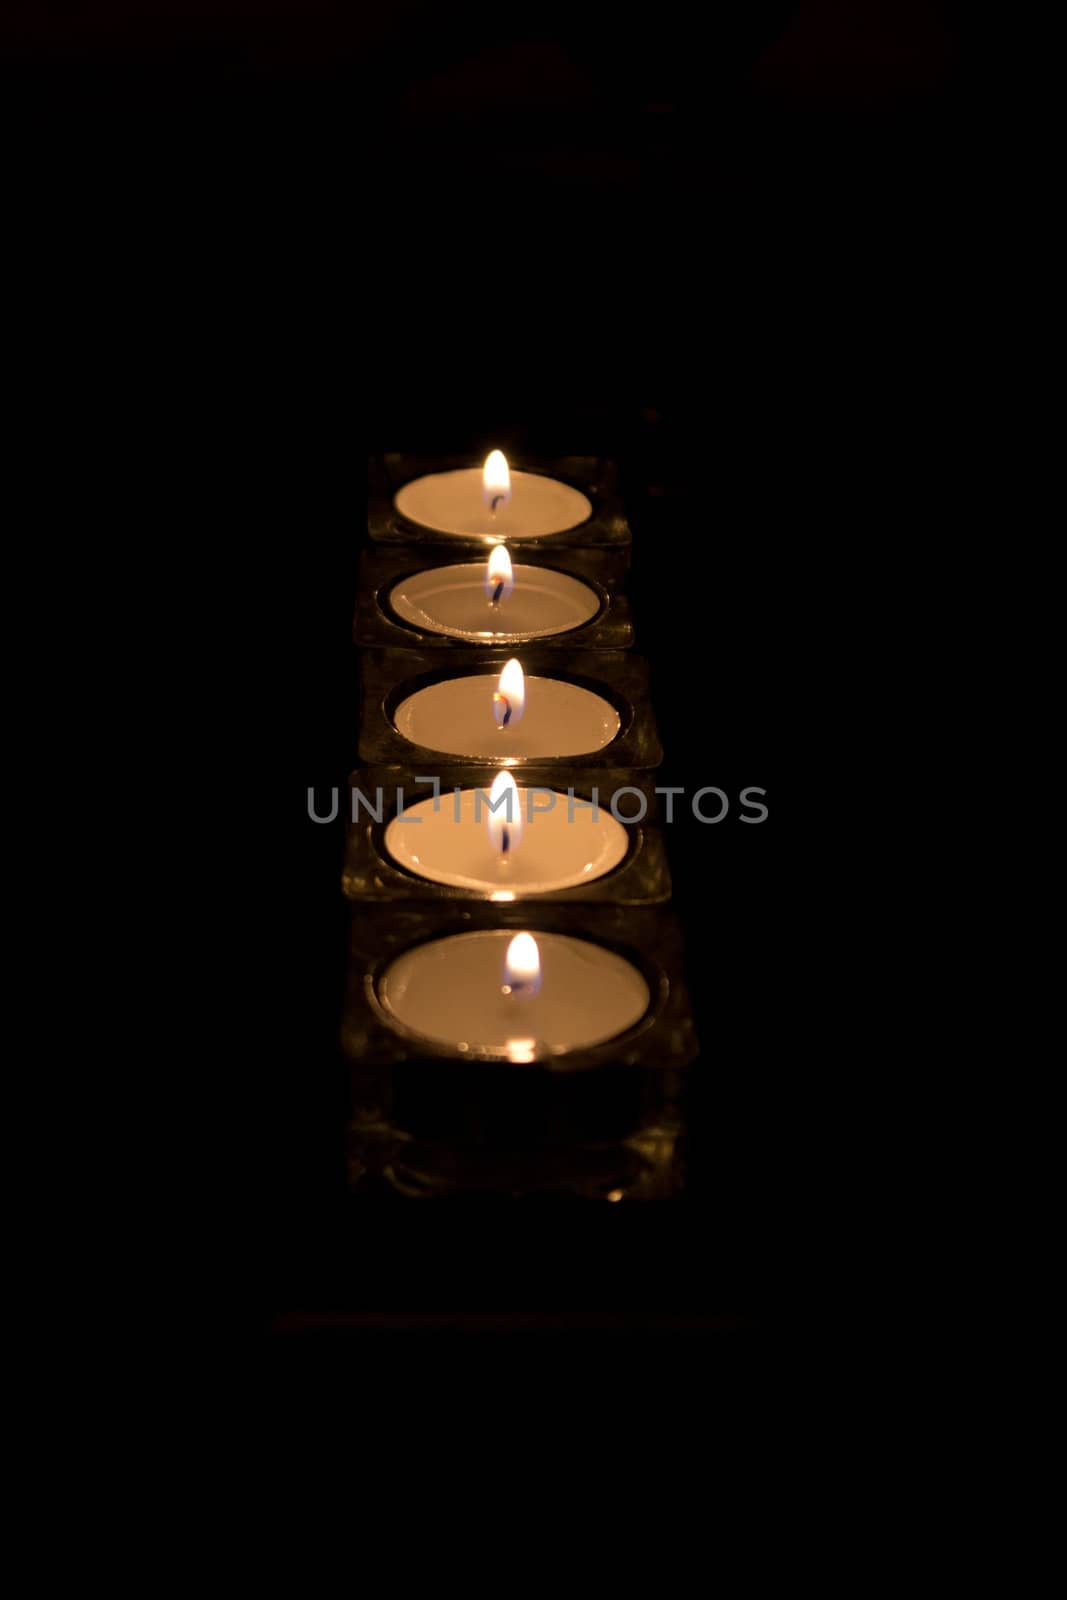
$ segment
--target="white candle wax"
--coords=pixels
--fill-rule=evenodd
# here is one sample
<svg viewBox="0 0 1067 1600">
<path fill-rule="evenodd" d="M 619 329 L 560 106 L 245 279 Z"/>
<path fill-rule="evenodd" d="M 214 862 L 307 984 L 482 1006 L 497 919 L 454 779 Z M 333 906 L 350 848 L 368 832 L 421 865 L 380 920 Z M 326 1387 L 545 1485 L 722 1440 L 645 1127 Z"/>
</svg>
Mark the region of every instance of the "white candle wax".
<svg viewBox="0 0 1067 1600">
<path fill-rule="evenodd" d="M 491 542 L 502 539 L 520 539 L 556 534 L 578 526 L 592 516 L 592 504 L 584 494 L 559 480 L 523 471 L 510 472 L 510 499 L 492 511 L 486 501 L 482 468 L 470 468 L 426 475 L 403 486 L 394 497 L 395 510 L 412 522 L 450 536 L 481 536 Z"/>
<path fill-rule="evenodd" d="M 554 792 L 551 810 L 547 793 L 518 788 L 513 804 L 522 829 L 514 846 L 505 853 L 493 845 L 488 825 L 487 787 L 478 802 L 474 788 L 441 797 L 437 803 L 428 798 L 404 810 L 404 820 L 394 818 L 385 829 L 385 847 L 392 858 L 404 869 L 434 882 L 486 892 L 490 899 L 501 901 L 573 886 L 599 878 L 619 864 L 627 853 L 627 831 L 604 806 L 596 813 L 574 806 L 571 820 L 567 794 Z M 492 815 L 502 821 L 508 816 L 503 804 Z M 528 794 L 535 809 L 529 809 Z"/>
<path fill-rule="evenodd" d="M 499 728 L 494 722 L 493 695 L 500 678 L 495 674 L 449 678 L 418 690 L 403 701 L 396 712 L 394 722 L 401 735 L 416 744 L 442 753 L 482 757 L 503 766 L 518 758 L 576 756 L 601 750 L 617 736 L 622 723 L 615 708 L 600 696 L 562 679 L 526 677 L 526 704 L 521 720 Z"/>
<path fill-rule="evenodd" d="M 557 934 L 539 933 L 536 938 L 542 970 L 538 992 L 504 994 L 506 953 L 514 935 L 510 930 L 485 930 L 450 936 L 419 945 L 392 961 L 379 981 L 378 992 L 383 1009 L 405 1027 L 429 1041 L 466 1052 L 481 1052 L 518 1062 L 527 1062 L 604 1042 L 631 1029 L 646 1014 L 652 997 L 644 977 L 628 960 L 590 941 Z"/>
<path fill-rule="evenodd" d="M 527 565 L 514 566 L 514 590 L 496 605 L 492 605 L 486 591 L 486 568 L 484 563 L 463 563 L 420 572 L 403 579 L 390 590 L 389 601 L 397 616 L 420 629 L 474 641 L 503 642 L 526 640 L 560 633 L 579 627 L 597 614 L 600 602 L 596 592 L 579 580 L 555 570 Z"/>
</svg>

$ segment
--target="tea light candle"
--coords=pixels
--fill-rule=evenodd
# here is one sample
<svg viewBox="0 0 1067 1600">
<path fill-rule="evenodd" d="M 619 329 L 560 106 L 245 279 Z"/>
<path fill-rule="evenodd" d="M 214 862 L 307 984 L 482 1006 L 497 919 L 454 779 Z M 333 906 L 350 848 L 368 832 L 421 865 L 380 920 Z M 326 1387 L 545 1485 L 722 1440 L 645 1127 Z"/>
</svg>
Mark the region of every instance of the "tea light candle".
<svg viewBox="0 0 1067 1600">
<path fill-rule="evenodd" d="M 500 545 L 491 553 L 488 566 L 482 563 L 461 563 L 416 573 L 398 582 L 389 593 L 389 604 L 400 619 L 422 630 L 477 642 L 508 642 L 538 638 L 573 630 L 594 618 L 601 607 L 598 595 L 587 584 L 563 572 L 522 564 L 513 567 L 505 547 Z"/>
<path fill-rule="evenodd" d="M 513 934 L 508 930 L 483 930 L 449 936 L 424 943 L 394 959 L 377 983 L 378 998 L 385 1013 L 420 1038 L 452 1049 L 526 1063 L 599 1044 L 629 1031 L 646 1014 L 652 997 L 643 975 L 625 958 L 588 940 L 557 934 Z"/>
<path fill-rule="evenodd" d="M 399 867 L 433 882 L 485 892 L 492 901 L 511 901 L 518 897 L 571 887 L 597 879 L 614 869 L 627 856 L 628 832 L 605 807 L 594 813 L 581 802 L 573 804 L 565 793 L 519 788 L 508 773 L 502 772 L 491 787 L 487 804 L 485 790 L 471 789 L 416 803 L 387 825 L 384 841 L 386 850 Z"/>
<path fill-rule="evenodd" d="M 621 720 L 615 708 L 602 697 L 566 680 L 533 676 L 526 680 L 518 661 L 508 661 L 498 680 L 489 674 L 448 678 L 418 690 L 401 702 L 393 721 L 398 733 L 413 743 L 440 753 L 479 757 L 504 765 L 518 759 L 537 757 L 559 758 L 591 753 L 606 747 L 620 732 Z"/>
<path fill-rule="evenodd" d="M 511 473 L 502 452 L 492 451 L 483 468 L 470 468 L 425 475 L 403 486 L 394 497 L 395 510 L 412 522 L 448 536 L 479 536 L 491 541 L 549 536 L 572 529 L 591 518 L 593 506 L 584 494 L 559 480 L 521 470 Z"/>
</svg>

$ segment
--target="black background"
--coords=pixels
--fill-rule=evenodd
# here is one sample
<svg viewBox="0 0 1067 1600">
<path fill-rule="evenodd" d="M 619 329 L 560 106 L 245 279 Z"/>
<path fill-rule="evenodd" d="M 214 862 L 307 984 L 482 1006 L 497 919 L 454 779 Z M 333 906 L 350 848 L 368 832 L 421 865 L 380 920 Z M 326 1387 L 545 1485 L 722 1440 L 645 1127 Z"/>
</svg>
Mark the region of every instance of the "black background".
<svg viewBox="0 0 1067 1600">
<path fill-rule="evenodd" d="M 72 385 L 114 410 L 115 426 L 86 427 L 84 474 L 102 484 L 120 461 L 130 500 L 112 511 L 135 536 L 145 514 L 186 578 L 174 638 L 216 731 L 192 727 L 187 775 L 212 849 L 209 1026 L 196 1048 L 202 1107 L 235 1104 L 237 1133 L 220 1138 L 222 1165 L 238 1175 L 237 1256 L 220 1284 L 281 1347 L 382 1327 L 705 1331 L 846 1315 L 849 1274 L 822 1283 L 812 1266 L 832 1204 L 825 1174 L 856 1141 L 865 1035 L 841 1027 L 852 1006 L 856 848 L 853 809 L 862 803 L 869 670 L 860 645 L 903 543 L 937 525 L 947 395 L 942 328 L 954 290 L 950 265 L 961 107 L 949 5 L 808 2 L 725 8 L 709 17 L 669 4 L 636 21 L 604 8 L 540 7 L 536 15 L 400 4 L 364 13 L 253 2 L 136 16 L 134 7 L 14 8 L 3 75 L 50 315 L 63 327 Z M 690 1189 L 684 1202 L 654 1208 L 421 1207 L 353 1202 L 343 1185 L 344 1076 L 335 1054 L 347 913 L 339 894 L 340 832 L 307 821 L 306 788 L 341 784 L 354 761 L 356 668 L 350 628 L 369 450 L 488 450 L 609 453 L 621 460 L 634 535 L 632 592 L 638 649 L 650 660 L 667 784 L 767 789 L 766 825 L 678 823 L 667 835 L 703 1054 L 694 1082 Z M 207 664 L 190 645 L 207 624 L 220 647 Z"/>
</svg>

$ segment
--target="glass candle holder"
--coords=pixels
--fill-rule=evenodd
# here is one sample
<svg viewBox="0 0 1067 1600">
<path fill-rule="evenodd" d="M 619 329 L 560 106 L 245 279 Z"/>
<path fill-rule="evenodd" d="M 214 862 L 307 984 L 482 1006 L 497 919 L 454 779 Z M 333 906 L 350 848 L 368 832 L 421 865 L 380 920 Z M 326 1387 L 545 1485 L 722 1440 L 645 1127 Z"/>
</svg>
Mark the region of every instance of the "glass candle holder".
<svg viewBox="0 0 1067 1600">
<path fill-rule="evenodd" d="M 542 645 L 457 650 L 444 660 L 438 651 L 362 651 L 360 659 L 361 698 L 358 755 L 361 763 L 400 766 L 431 772 L 440 764 L 506 767 L 516 772 L 528 764 L 650 770 L 661 764 L 662 752 L 650 699 L 647 663 L 633 652 L 583 651 L 556 652 Z M 519 658 L 526 679 L 525 712 L 511 730 L 496 727 L 493 706 L 494 690 L 507 661 Z M 425 690 L 467 679 L 462 687 L 416 698 Z M 449 749 L 448 745 L 466 742 L 468 749 Z M 536 721 L 530 714 L 536 700 Z"/>
<path fill-rule="evenodd" d="M 576 585 L 594 613 L 573 626 L 549 633 L 523 633 L 521 625 L 508 631 L 516 612 L 509 599 L 494 614 L 484 593 L 485 553 L 458 555 L 447 562 L 439 552 L 411 546 L 372 547 L 363 552 L 353 629 L 354 641 L 363 646 L 453 650 L 536 643 L 552 648 L 623 650 L 633 645 L 633 630 L 628 599 L 620 590 L 625 577 L 625 560 L 618 550 L 573 548 L 552 552 L 515 545 L 509 548 L 518 588 L 531 581 Z M 405 603 L 408 589 L 438 573 L 445 582 L 453 570 L 471 593 L 479 595 L 477 626 L 508 633 L 507 640 L 480 639 L 448 633 L 434 626 L 432 609 L 420 618 L 417 606 Z M 539 625 L 536 602 L 523 607 L 523 620 Z"/>
<path fill-rule="evenodd" d="M 513 473 L 530 473 L 550 478 L 575 490 L 588 503 L 589 513 L 580 523 L 555 533 L 521 536 L 521 548 L 611 547 L 628 552 L 632 536 L 620 497 L 618 466 L 604 457 L 568 456 L 547 460 L 508 458 Z M 407 484 L 436 473 L 481 468 L 483 462 L 456 456 L 429 457 L 388 454 L 370 459 L 368 479 L 368 531 L 372 542 L 447 545 L 452 549 L 485 551 L 497 538 L 482 531 L 468 534 L 446 533 L 413 520 L 396 507 L 396 496 Z"/>
<path fill-rule="evenodd" d="M 684 1075 L 697 1056 L 676 921 L 664 910 L 591 906 L 582 911 L 581 938 L 607 962 L 617 962 L 643 983 L 648 998 L 643 1013 L 616 1035 L 532 1060 L 458 1037 L 453 1044 L 426 1038 L 391 1012 L 388 989 L 391 972 L 444 941 L 488 935 L 503 942 L 521 929 L 550 949 L 553 938 L 572 939 L 577 930 L 566 906 L 495 907 L 451 905 L 432 907 L 392 906 L 354 919 L 341 1041 L 353 1081 L 348 1170 L 353 1184 L 414 1197 L 480 1194 L 526 1196 L 554 1194 L 608 1200 L 669 1197 L 680 1191 Z"/>
<path fill-rule="evenodd" d="M 429 773 L 410 767 L 363 768 L 350 775 L 347 797 L 345 859 L 341 883 L 347 897 L 357 900 L 479 901 L 500 904 L 522 901 L 647 905 L 664 903 L 670 897 L 671 883 L 653 779 L 648 772 L 580 769 L 563 771 L 542 766 L 523 767 L 511 807 L 498 796 L 491 811 L 495 769 L 446 765 Z M 503 829 L 510 823 L 513 836 L 504 850 Z"/>
</svg>

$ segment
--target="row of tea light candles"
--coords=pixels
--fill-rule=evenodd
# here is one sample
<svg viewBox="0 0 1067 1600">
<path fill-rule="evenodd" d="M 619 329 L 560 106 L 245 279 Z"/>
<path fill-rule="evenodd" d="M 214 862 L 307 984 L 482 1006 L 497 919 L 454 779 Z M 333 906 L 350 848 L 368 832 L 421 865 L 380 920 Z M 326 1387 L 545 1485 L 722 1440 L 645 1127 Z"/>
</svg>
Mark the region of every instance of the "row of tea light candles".
<svg viewBox="0 0 1067 1600">
<path fill-rule="evenodd" d="M 431 881 L 484 893 L 492 901 L 510 901 L 590 881 L 614 869 L 627 853 L 627 833 L 614 816 L 553 791 L 542 805 L 505 770 L 523 758 L 580 756 L 606 748 L 620 731 L 620 716 L 607 700 L 566 680 L 526 675 L 515 658 L 498 674 L 455 677 L 421 688 L 401 702 L 393 718 L 398 732 L 414 744 L 445 754 L 484 758 L 502 767 L 490 789 L 462 790 L 447 810 L 437 796 L 420 802 L 389 822 L 384 846 L 401 868 Z M 485 929 L 424 942 L 391 962 L 378 985 L 385 1012 L 424 1041 L 523 1063 L 558 1056 L 620 1036 L 641 1021 L 652 999 L 646 981 L 631 961 L 586 939 Z M 512 563 L 505 541 L 562 533 L 588 519 L 593 507 L 579 490 L 543 475 L 511 471 L 501 451 L 492 451 L 483 467 L 425 475 L 399 489 L 394 506 L 407 519 L 446 537 L 480 537 L 491 547 L 486 562 L 452 564 L 420 572 L 394 586 L 389 599 L 395 613 L 414 626 L 476 643 L 495 644 L 567 632 L 593 617 L 600 603 L 588 585 L 553 569 Z"/>
</svg>

